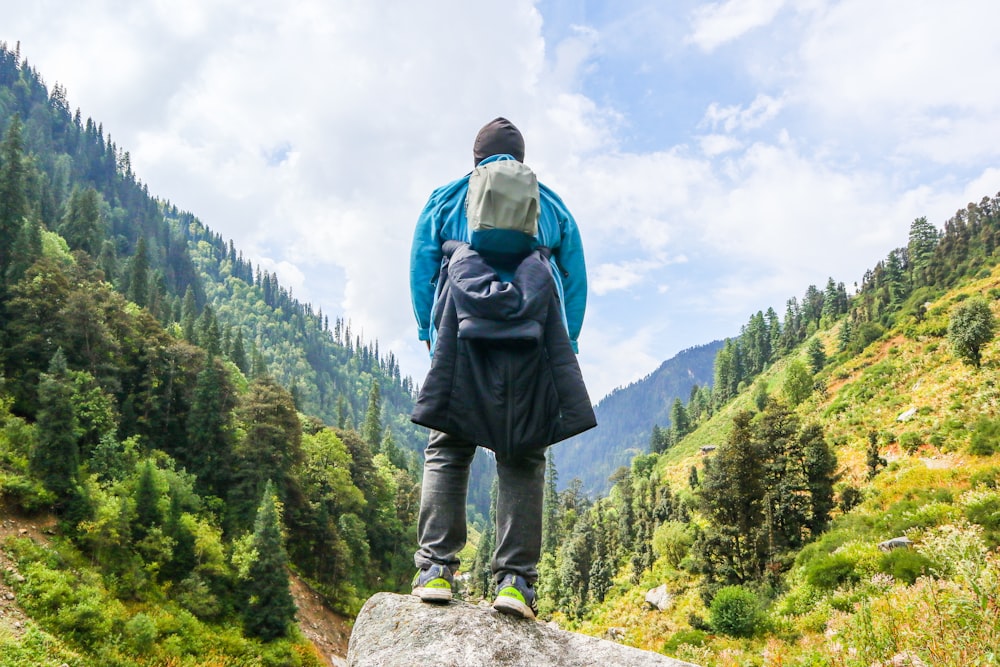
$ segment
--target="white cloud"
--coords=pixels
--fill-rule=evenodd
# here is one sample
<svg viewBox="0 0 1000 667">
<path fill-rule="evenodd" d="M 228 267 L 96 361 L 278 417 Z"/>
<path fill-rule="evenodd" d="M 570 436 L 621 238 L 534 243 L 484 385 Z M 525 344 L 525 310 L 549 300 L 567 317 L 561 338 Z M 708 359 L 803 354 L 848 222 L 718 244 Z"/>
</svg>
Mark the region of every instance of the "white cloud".
<svg viewBox="0 0 1000 667">
<path fill-rule="evenodd" d="M 782 101 L 761 93 L 745 108 L 735 105 L 721 107 L 716 103 L 709 104 L 702 123 L 714 129 L 720 126 L 727 132 L 742 130 L 755 129 L 761 127 L 777 116 L 783 105 Z"/>
<path fill-rule="evenodd" d="M 719 156 L 723 154 L 738 150 L 743 147 L 743 142 L 728 135 L 712 134 L 699 137 L 699 143 L 702 151 L 707 157 L 712 158 Z"/>
<path fill-rule="evenodd" d="M 769 24 L 786 3 L 786 0 L 726 0 L 697 8 L 692 15 L 693 31 L 688 40 L 707 52 L 711 51 L 723 44 L 737 39 L 754 29 Z"/>
<path fill-rule="evenodd" d="M 643 260 L 633 260 L 614 264 L 601 264 L 594 269 L 587 271 L 591 274 L 589 282 L 590 287 L 594 294 L 601 296 L 613 291 L 623 290 L 641 283 L 645 281 L 648 273 L 662 266 L 662 262 Z"/>
<path fill-rule="evenodd" d="M 1000 90 L 988 77 L 991 64 L 1000 62 L 1000 4 L 983 0 L 959 0 L 946 5 L 888 0 L 733 0 L 711 3 L 683 2 L 672 12 L 635 0 L 614 12 L 575 12 L 556 45 L 542 41 L 544 18 L 534 2 L 490 3 L 298 0 L 279 6 L 267 0 L 190 0 L 124 4 L 117 0 L 40 0 L 6 9 L 0 39 L 22 42 L 22 52 L 50 83 L 64 83 L 72 106 L 103 123 L 152 192 L 195 214 L 327 316 L 343 316 L 394 353 L 419 383 L 428 364 L 425 348 L 417 342 L 408 293 L 408 257 L 413 224 L 431 189 L 470 170 L 475 131 L 494 116 L 506 115 L 525 132 L 528 163 L 561 195 L 580 225 L 591 273 L 591 295 L 580 354 L 593 399 L 644 375 L 682 348 L 736 333 L 748 316 L 831 276 L 850 285 L 905 237 L 910 221 L 921 215 L 939 225 L 959 207 L 999 190 Z M 629 104 L 662 105 L 668 123 L 637 128 Z M 698 100 L 687 115 L 678 106 L 688 97 Z M 627 85 L 640 72 L 641 92 Z M 614 98 L 622 90 L 642 101 Z"/>
</svg>

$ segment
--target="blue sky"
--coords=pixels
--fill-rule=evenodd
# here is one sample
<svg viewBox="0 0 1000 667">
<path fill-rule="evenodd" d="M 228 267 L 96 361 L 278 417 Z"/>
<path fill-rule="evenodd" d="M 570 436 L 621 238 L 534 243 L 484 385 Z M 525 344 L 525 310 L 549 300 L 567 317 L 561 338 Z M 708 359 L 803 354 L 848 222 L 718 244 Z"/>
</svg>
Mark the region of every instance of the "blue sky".
<svg viewBox="0 0 1000 667">
<path fill-rule="evenodd" d="M 430 364 L 416 336 L 407 290 L 407 262 L 413 223 L 430 190 L 470 169 L 472 140 L 479 127 L 498 114 L 512 119 L 525 133 L 528 162 L 574 211 L 585 243 L 591 287 L 579 358 L 594 400 L 647 374 L 682 349 L 736 334 L 752 313 L 772 306 L 781 313 L 786 300 L 832 277 L 850 287 L 893 248 L 904 244 L 911 220 L 922 215 L 940 227 L 959 207 L 1000 191 L 1000 88 L 991 83 L 1000 61 L 1000 4 L 992 1 L 772 0 L 467 3 L 455 1 L 229 0 L 39 0 L 0 10 L 0 39 L 20 50 L 48 81 L 66 86 L 70 105 L 101 122 L 153 193 L 189 210 L 327 315 L 344 317 L 399 357 L 404 371 L 420 382 Z"/>
</svg>

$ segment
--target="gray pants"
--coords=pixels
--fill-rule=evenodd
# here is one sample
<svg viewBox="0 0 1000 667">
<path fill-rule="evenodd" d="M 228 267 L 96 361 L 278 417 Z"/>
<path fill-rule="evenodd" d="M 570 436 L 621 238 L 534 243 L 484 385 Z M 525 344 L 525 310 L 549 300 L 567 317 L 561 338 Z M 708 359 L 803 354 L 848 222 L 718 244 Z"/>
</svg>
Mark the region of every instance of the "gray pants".
<svg viewBox="0 0 1000 667">
<path fill-rule="evenodd" d="M 457 554 L 465 545 L 467 537 L 466 508 L 470 467 L 477 448 L 473 443 L 432 430 L 425 453 L 424 472 L 418 526 L 419 548 L 414 556 L 416 567 L 423 569 L 435 564 L 447 565 L 454 573 L 460 564 Z M 538 578 L 537 565 L 541 552 L 544 478 L 546 464 L 544 448 L 530 450 L 514 459 L 506 460 L 497 458 L 498 488 L 496 520 L 496 547 L 490 567 L 498 584 L 506 573 L 518 575 L 533 584 Z"/>
</svg>

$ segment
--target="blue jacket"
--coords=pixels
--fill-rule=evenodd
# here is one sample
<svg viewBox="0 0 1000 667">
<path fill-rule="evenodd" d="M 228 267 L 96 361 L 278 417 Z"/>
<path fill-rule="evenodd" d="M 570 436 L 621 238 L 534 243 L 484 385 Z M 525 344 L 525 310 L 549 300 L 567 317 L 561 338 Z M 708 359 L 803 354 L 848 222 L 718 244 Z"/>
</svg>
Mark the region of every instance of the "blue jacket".
<svg viewBox="0 0 1000 667">
<path fill-rule="evenodd" d="M 445 241 L 453 240 L 467 243 L 471 241 L 465 205 L 469 179 L 469 174 L 435 190 L 418 218 L 411 250 L 410 275 L 411 297 L 420 340 L 435 342 L 436 336 L 431 320 L 442 257 L 442 247 Z M 539 183 L 540 209 L 537 243 L 551 249 L 550 263 L 562 307 L 562 317 L 574 351 L 578 351 L 577 341 L 582 325 L 586 305 L 587 283 L 584 255 L 579 232 L 575 221 L 563 202 L 552 190 Z M 498 160 L 515 159 L 509 155 L 496 155 L 483 160 L 482 164 Z M 514 276 L 498 271 L 502 280 L 509 281 Z"/>
</svg>

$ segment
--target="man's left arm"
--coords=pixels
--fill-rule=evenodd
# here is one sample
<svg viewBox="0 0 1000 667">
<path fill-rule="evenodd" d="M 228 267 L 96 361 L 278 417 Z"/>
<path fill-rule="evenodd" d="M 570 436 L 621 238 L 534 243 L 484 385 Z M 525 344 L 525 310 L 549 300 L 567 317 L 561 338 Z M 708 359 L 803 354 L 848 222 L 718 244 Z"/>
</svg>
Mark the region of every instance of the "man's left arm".
<svg viewBox="0 0 1000 667">
<path fill-rule="evenodd" d="M 587 293 L 587 274 L 583 248 L 578 227 L 572 215 L 565 209 L 560 212 L 561 242 L 556 252 L 557 262 L 561 270 L 568 332 L 575 351 L 577 348 L 577 340 L 581 331 L 586 307 Z"/>
</svg>

